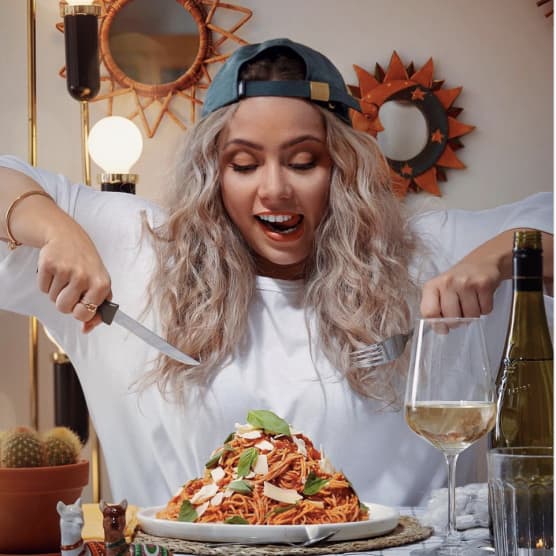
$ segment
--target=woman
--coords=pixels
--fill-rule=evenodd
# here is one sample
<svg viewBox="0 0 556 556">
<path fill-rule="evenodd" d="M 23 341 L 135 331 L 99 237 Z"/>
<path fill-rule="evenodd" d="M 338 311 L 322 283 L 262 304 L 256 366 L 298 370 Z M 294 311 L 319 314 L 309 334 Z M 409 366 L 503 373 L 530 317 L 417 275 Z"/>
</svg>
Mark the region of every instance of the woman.
<svg viewBox="0 0 556 556">
<path fill-rule="evenodd" d="M 350 365 L 351 351 L 409 328 L 418 311 L 427 316 L 477 316 L 491 312 L 495 290 L 511 273 L 511 228 L 523 226 L 550 228 L 551 206 L 543 196 L 483 213 L 437 212 L 409 221 L 389 191 L 387 167 L 372 138 L 350 128 L 349 109 L 359 109 L 334 65 L 320 53 L 283 38 L 238 49 L 215 78 L 205 98 L 202 120 L 187 133 L 165 211 L 137 197 L 96 192 L 8 157 L 1 159 L 1 207 L 10 213 L 2 235 L 23 245 L 16 249 L 0 248 L 1 308 L 38 316 L 68 353 L 79 374 L 96 429 L 103 446 L 114 496 L 141 505 L 163 504 L 182 483 L 200 474 L 211 452 L 251 408 L 272 409 L 324 447 L 333 463 L 347 474 L 364 500 L 393 505 L 417 504 L 446 479 L 442 457 L 408 429 L 398 408 L 404 373 L 404 359 L 367 370 Z M 202 362 L 191 369 L 161 356 L 122 329 L 100 325 L 95 307 L 111 296 L 123 309 Z M 505 325 L 498 309 L 493 313 L 490 341 L 499 348 Z M 462 482 L 474 478 L 473 466 L 461 466 Z M 502 288 L 499 306 L 502 310 L 509 304 L 508 288 Z M 54 201 L 39 194 L 18 197 L 29 190 L 47 191 Z"/>
</svg>

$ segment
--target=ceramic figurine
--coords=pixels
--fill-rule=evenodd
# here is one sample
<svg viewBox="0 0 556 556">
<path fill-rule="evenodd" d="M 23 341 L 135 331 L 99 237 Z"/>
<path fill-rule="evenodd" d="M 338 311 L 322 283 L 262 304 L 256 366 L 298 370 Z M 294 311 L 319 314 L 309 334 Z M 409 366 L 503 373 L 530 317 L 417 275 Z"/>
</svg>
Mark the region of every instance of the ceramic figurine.
<svg viewBox="0 0 556 556">
<path fill-rule="evenodd" d="M 105 538 L 105 556 L 172 556 L 173 553 L 166 548 L 161 546 L 155 545 L 134 543 L 130 545 L 126 542 L 125 535 L 127 500 L 125 499 L 118 504 L 108 504 L 101 499 L 99 506 L 103 516 L 103 526 Z"/>
<path fill-rule="evenodd" d="M 99 507 L 103 516 L 103 526 L 105 538 L 105 542 L 95 541 L 83 542 L 82 531 L 84 523 L 84 517 L 80 497 L 72 504 L 66 504 L 60 501 L 56 504 L 57 511 L 60 516 L 61 549 L 61 556 L 172 556 L 172 552 L 161 546 L 146 544 L 127 544 L 125 536 L 127 500 L 123 500 L 120 504 L 111 505 L 101 500 Z"/>
<path fill-rule="evenodd" d="M 57 511 L 60 516 L 61 549 L 61 556 L 104 556 L 105 552 L 105 548 L 104 543 L 96 541 L 83 542 L 82 531 L 84 523 L 84 518 L 80 497 L 72 504 L 64 504 L 61 500 L 56 504 Z"/>
<path fill-rule="evenodd" d="M 126 542 L 125 535 L 127 500 L 125 499 L 118 504 L 108 504 L 103 500 L 100 501 L 99 506 L 103 516 L 103 524 L 106 552 L 106 556 L 123 556 L 129 552 L 129 544 Z"/>
</svg>

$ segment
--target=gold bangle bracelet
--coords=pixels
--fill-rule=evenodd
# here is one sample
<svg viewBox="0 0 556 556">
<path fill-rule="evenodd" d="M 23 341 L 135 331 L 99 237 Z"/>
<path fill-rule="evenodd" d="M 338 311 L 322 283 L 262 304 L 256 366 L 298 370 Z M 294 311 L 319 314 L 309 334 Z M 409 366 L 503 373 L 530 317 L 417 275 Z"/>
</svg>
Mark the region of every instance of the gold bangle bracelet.
<svg viewBox="0 0 556 556">
<path fill-rule="evenodd" d="M 5 222 L 6 230 L 8 238 L 8 246 L 11 251 L 15 249 L 22 244 L 16 240 L 11 231 L 10 224 L 10 219 L 15 208 L 22 200 L 30 196 L 35 195 L 39 195 L 47 197 L 52 200 L 52 198 L 48 193 L 42 190 L 31 190 L 23 193 L 16 198 L 11 204 L 8 208 L 5 215 Z"/>
</svg>

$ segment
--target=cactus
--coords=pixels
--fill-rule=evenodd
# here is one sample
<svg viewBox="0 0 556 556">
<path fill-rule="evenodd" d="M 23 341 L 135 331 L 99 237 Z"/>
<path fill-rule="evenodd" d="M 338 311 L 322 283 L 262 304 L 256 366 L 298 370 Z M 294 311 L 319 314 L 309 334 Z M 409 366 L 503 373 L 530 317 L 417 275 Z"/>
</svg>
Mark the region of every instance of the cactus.
<svg viewBox="0 0 556 556">
<path fill-rule="evenodd" d="M 0 468 L 2 465 L 1 460 L 2 446 L 3 440 L 6 435 L 8 431 L 4 430 L 0 431 Z"/>
<path fill-rule="evenodd" d="M 43 437 L 44 449 L 44 465 L 50 466 L 77 463 L 81 449 L 81 443 L 77 435 L 71 429 L 64 427 L 55 427 L 47 432 Z"/>
<path fill-rule="evenodd" d="M 18 427 L 4 432 L 2 436 L 2 447 L 0 455 L 0 465 L 4 467 L 37 467 L 43 465 L 44 457 L 44 446 L 37 432 L 28 427 Z"/>
</svg>

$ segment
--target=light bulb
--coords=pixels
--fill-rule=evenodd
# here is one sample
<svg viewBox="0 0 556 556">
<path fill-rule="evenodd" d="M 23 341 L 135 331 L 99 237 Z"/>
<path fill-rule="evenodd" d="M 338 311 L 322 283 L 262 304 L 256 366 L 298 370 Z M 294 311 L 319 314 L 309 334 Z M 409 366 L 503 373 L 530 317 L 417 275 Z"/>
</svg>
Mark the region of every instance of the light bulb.
<svg viewBox="0 0 556 556">
<path fill-rule="evenodd" d="M 141 155 L 143 146 L 143 140 L 139 128 L 129 119 L 119 116 L 111 116 L 100 119 L 91 129 L 88 138 L 88 151 L 95 163 L 102 168 L 104 172 L 115 174 L 126 174 L 130 172 L 131 168 L 137 161 Z"/>
</svg>

